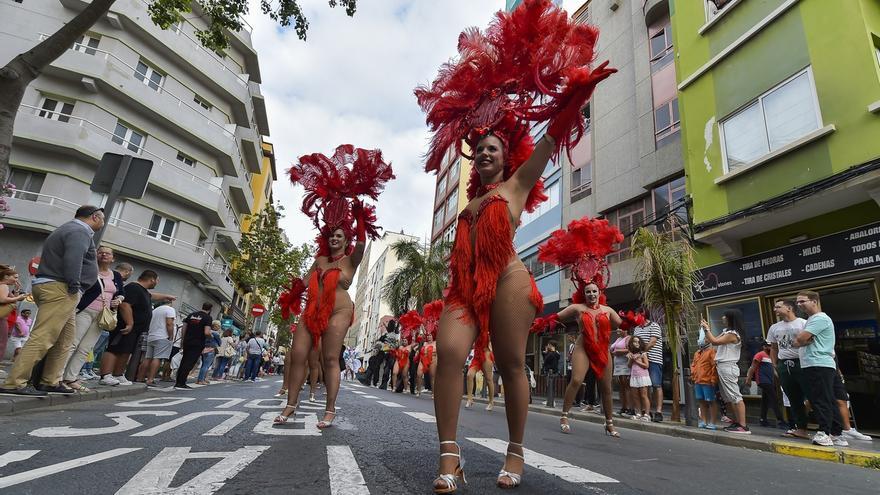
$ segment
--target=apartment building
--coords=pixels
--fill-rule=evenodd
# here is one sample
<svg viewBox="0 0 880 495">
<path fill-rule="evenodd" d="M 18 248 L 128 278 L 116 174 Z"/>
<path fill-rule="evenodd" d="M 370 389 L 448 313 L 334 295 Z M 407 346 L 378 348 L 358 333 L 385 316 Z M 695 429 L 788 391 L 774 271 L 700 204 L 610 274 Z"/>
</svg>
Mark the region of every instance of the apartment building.
<svg viewBox="0 0 880 495">
<path fill-rule="evenodd" d="M 23 268 L 39 251 L 47 233 L 71 218 L 76 206 L 87 203 L 103 205 L 107 198 L 88 189 L 98 162 L 105 151 L 133 155 L 153 161 L 148 187 L 143 198 L 121 201 L 109 217 L 103 242 L 116 250 L 116 260 L 132 262 L 136 273 L 149 267 L 161 274 L 158 290 L 177 296 L 181 313 L 212 300 L 216 311 L 233 299 L 234 289 L 226 261 L 240 239 L 242 215 L 254 212 L 255 202 L 251 176 L 264 172 L 262 137 L 269 134 L 265 103 L 260 91 L 260 69 L 248 28 L 232 35 L 229 50 L 216 53 L 201 46 L 193 33 L 204 24 L 197 14 L 165 31 L 148 21 L 147 0 L 119 0 L 110 11 L 28 87 L 15 122 L 10 181 L 17 186 L 0 240 L 0 259 Z M 63 25 L 89 4 L 82 0 L 30 0 L 24 3 L 3 2 L 0 13 L 6 21 L 0 33 L 0 58 L 8 60 L 31 47 Z"/>
</svg>

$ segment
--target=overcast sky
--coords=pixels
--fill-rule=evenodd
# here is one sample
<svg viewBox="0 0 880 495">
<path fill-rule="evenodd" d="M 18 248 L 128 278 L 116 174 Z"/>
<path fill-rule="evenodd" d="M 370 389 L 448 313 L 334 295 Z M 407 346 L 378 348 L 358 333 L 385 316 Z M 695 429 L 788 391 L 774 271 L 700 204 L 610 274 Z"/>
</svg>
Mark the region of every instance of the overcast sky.
<svg viewBox="0 0 880 495">
<path fill-rule="evenodd" d="M 388 185 L 378 204 L 378 224 L 386 229 L 424 237 L 430 236 L 435 176 L 424 174 L 422 156 L 427 147 L 428 132 L 413 94 L 415 85 L 432 82 L 440 65 L 455 55 L 458 35 L 467 26 L 487 26 L 494 12 L 504 8 L 504 0 L 361 0 L 354 18 L 346 16 L 343 8 L 330 9 L 326 0 L 300 0 L 310 23 L 307 42 L 300 41 L 292 28 L 282 29 L 260 12 L 258 2 L 253 1 L 248 21 L 253 27 L 253 41 L 260 60 L 263 94 L 266 98 L 271 135 L 268 140 L 274 144 L 279 177 L 274 187 L 275 198 L 287 209 L 282 225 L 295 245 L 314 240 L 315 232 L 310 222 L 300 211 L 302 188 L 291 184 L 285 172 L 299 156 L 315 152 L 330 154 L 338 144 L 349 143 L 361 148 L 381 148 L 387 161 L 391 161 L 397 178 Z"/>
</svg>

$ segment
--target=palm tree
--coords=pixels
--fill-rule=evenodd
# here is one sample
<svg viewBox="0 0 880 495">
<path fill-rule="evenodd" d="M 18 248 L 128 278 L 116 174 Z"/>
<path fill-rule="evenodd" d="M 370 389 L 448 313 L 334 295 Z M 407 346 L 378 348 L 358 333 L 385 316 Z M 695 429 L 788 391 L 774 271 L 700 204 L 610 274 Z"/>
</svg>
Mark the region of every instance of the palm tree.
<svg viewBox="0 0 880 495">
<path fill-rule="evenodd" d="M 673 237 L 674 227 L 664 232 L 655 232 L 644 227 L 638 229 L 632 238 L 631 247 L 636 263 L 634 275 L 636 287 L 645 306 L 659 310 L 664 318 L 666 326 L 666 339 L 673 357 L 673 404 L 672 421 L 678 421 L 680 415 L 679 364 L 681 360 L 681 337 L 686 335 L 686 323 L 691 315 L 695 314 L 693 295 L 696 267 L 693 248 L 686 240 L 678 240 Z"/>
<path fill-rule="evenodd" d="M 393 313 L 399 316 L 413 309 L 420 311 L 424 305 L 441 297 L 447 282 L 448 272 L 447 255 L 451 247 L 451 243 L 442 241 L 432 245 L 427 245 L 417 240 L 399 240 L 390 247 L 401 265 L 392 273 L 382 289 L 382 296 L 389 305 Z"/>
</svg>

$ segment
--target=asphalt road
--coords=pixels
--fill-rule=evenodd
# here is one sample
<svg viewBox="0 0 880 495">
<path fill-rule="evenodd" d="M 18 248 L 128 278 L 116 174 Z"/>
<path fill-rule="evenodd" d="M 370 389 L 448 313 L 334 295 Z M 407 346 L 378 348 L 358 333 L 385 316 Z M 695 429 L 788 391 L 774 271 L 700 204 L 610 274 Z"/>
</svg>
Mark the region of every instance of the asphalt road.
<svg viewBox="0 0 880 495">
<path fill-rule="evenodd" d="M 279 378 L 273 377 L 263 382 L 216 384 L 189 391 L 151 391 L 128 400 L 115 399 L 82 403 L 70 408 L 0 418 L 0 493 L 31 494 L 291 494 L 378 495 L 428 493 L 436 472 L 437 450 L 432 400 L 344 383 L 338 402 L 340 415 L 334 427 L 323 432 L 314 427 L 323 405 L 304 405 L 296 421 L 282 427 L 270 427 L 271 420 L 280 410 L 280 400 L 272 398 Z M 594 494 L 789 494 L 831 493 L 835 495 L 880 493 L 880 471 L 760 452 L 624 429 L 620 440 L 604 436 L 602 426 L 574 421 L 572 435 L 560 434 L 556 417 L 532 413 L 525 439 L 527 466 L 519 493 Z M 495 481 L 506 444 L 506 427 L 503 408 L 488 413 L 479 405 L 462 412 L 459 438 L 466 460 L 467 485 L 460 493 L 498 493 Z"/>
</svg>

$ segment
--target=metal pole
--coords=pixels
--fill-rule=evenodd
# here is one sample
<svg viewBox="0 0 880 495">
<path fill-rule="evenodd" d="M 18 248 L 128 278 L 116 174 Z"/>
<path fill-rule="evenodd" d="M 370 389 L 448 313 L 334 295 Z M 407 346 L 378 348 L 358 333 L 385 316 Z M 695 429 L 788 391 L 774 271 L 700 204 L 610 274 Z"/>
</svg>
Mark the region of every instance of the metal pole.
<svg viewBox="0 0 880 495">
<path fill-rule="evenodd" d="M 107 200 L 104 206 L 105 222 L 104 226 L 94 235 L 93 239 L 95 246 L 99 245 L 109 222 L 112 217 L 112 212 L 119 197 L 132 160 L 132 155 L 124 155 L 119 167 L 116 172 L 113 183 L 107 197 Z"/>
</svg>

